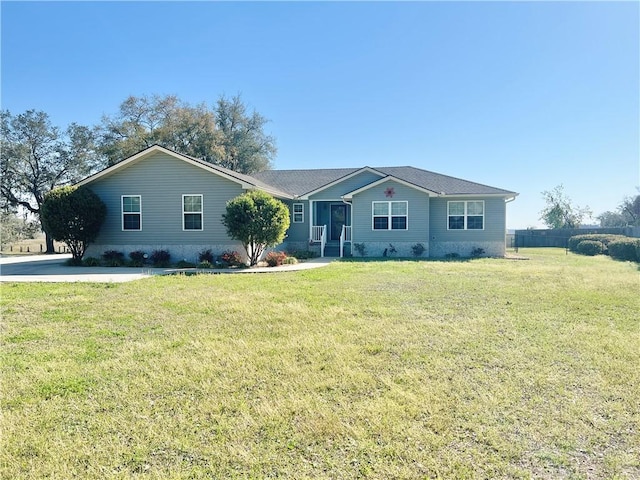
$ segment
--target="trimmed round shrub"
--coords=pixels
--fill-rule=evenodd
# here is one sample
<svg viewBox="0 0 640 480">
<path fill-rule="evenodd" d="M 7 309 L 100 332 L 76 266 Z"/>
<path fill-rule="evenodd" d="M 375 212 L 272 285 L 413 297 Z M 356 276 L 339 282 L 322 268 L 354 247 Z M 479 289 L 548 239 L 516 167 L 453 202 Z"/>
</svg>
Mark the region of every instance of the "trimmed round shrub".
<svg viewBox="0 0 640 480">
<path fill-rule="evenodd" d="M 590 240 L 584 240 L 577 245 L 577 253 L 584 255 L 591 256 L 602 254 L 603 250 L 603 246 L 602 242 L 598 241 Z"/>
<path fill-rule="evenodd" d="M 579 253 L 577 249 L 578 245 L 582 242 L 587 240 L 592 241 L 598 241 L 603 245 L 603 249 L 602 253 L 607 254 L 607 247 L 610 242 L 622 239 L 629 238 L 623 235 L 607 234 L 584 234 L 580 235 L 576 235 L 569 238 L 568 242 L 568 246 L 569 250 L 575 253 Z"/>
<path fill-rule="evenodd" d="M 626 238 L 622 240 L 617 240 L 609 243 L 608 247 L 609 251 L 609 255 L 613 258 L 618 260 L 640 262 L 640 257 L 638 257 L 638 247 L 640 244 L 640 239 L 630 238 Z"/>
</svg>

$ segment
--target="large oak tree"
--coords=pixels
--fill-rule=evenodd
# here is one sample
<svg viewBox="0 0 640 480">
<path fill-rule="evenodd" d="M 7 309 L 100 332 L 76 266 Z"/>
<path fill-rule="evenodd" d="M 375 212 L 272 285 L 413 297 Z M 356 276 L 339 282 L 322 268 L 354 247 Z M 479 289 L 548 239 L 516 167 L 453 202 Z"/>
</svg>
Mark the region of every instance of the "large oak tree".
<svg viewBox="0 0 640 480">
<path fill-rule="evenodd" d="M 57 187 L 73 184 L 91 173 L 98 167 L 98 159 L 94 147 L 93 129 L 73 123 L 64 131 L 53 125 L 45 112 L 29 110 L 24 113 L 13 116 L 8 110 L 0 112 L 0 170 L 1 175 L 0 188 L 3 209 L 22 207 L 38 217 L 46 194 Z M 54 253 L 53 240 L 45 229 L 47 253 Z"/>
<path fill-rule="evenodd" d="M 243 173 L 251 173 L 269 169 L 276 152 L 275 139 L 263 132 L 267 119 L 254 111 L 250 114 L 239 96 L 228 99 L 222 95 L 211 109 L 204 104 L 192 106 L 173 95 L 164 96 L 154 95 L 128 98 L 121 104 L 117 115 L 104 117 L 100 129 L 101 150 L 109 165 L 116 163 L 154 144 L 158 144 L 175 151 Z"/>
</svg>

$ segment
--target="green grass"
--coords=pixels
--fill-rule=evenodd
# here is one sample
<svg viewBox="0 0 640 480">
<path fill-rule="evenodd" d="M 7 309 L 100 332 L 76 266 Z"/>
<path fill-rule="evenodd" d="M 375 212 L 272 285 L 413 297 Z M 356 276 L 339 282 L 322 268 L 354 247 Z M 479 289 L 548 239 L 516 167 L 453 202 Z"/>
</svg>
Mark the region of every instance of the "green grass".
<svg viewBox="0 0 640 480">
<path fill-rule="evenodd" d="M 576 256 L 555 248 L 523 251 L 531 260 L 415 261 L 340 262 L 321 269 L 290 273 L 156 277 L 125 284 L 2 284 L 2 403 L 0 457 L 0 478 L 349 478 L 640 478 L 639 406 L 640 285 L 637 265 L 599 257 Z"/>
</svg>

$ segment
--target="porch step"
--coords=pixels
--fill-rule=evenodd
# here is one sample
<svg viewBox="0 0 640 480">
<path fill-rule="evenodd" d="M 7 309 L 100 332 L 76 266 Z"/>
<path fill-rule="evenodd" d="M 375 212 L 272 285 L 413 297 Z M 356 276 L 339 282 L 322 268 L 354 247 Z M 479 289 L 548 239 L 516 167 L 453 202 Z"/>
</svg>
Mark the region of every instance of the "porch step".
<svg viewBox="0 0 640 480">
<path fill-rule="evenodd" d="M 325 245 L 325 251 L 324 253 L 325 257 L 340 257 L 340 249 L 339 245 Z M 351 256 L 351 249 L 350 244 L 346 243 L 344 247 L 344 256 Z"/>
<path fill-rule="evenodd" d="M 338 245 L 325 245 L 325 249 L 324 253 L 325 257 L 339 257 L 340 255 L 340 250 Z"/>
</svg>

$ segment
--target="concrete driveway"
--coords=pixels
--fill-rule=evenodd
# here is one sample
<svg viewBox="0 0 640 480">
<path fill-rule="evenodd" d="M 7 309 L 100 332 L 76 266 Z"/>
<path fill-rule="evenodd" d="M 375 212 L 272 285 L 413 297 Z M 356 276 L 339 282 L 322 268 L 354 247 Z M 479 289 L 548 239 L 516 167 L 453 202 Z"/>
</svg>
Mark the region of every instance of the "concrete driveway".
<svg viewBox="0 0 640 480">
<path fill-rule="evenodd" d="M 142 279 L 155 275 L 196 272 L 222 274 L 233 273 L 270 273 L 301 270 L 326 266 L 333 259 L 329 258 L 318 258 L 294 265 L 285 265 L 281 267 L 270 268 L 266 267 L 262 268 L 215 270 L 208 270 L 138 267 L 71 267 L 64 264 L 71 257 L 70 253 L 51 255 L 13 256 L 0 258 L 0 282 L 124 282 Z"/>
<path fill-rule="evenodd" d="M 136 268 L 122 267 L 115 268 L 107 267 L 72 267 L 65 265 L 66 261 L 71 258 L 71 254 L 58 254 L 54 255 L 38 255 L 0 258 L 0 282 L 124 282 L 141 279 L 156 274 L 163 274 L 165 269 Z"/>
</svg>

